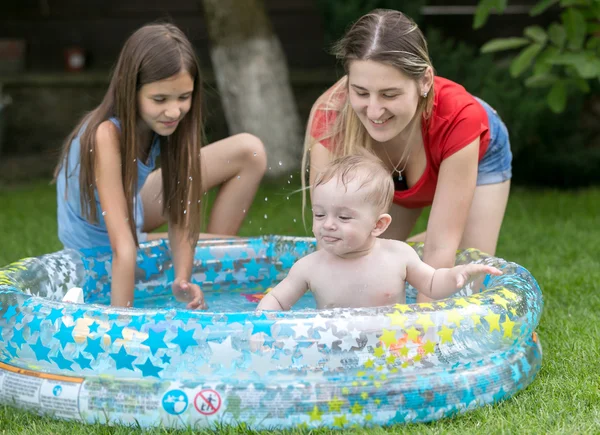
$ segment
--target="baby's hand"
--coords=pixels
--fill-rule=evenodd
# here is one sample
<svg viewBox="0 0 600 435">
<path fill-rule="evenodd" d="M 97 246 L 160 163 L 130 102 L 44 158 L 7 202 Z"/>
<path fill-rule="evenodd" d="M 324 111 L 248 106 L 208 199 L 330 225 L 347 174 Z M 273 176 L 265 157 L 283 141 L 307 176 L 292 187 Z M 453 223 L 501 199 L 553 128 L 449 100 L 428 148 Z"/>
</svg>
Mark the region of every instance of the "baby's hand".
<svg viewBox="0 0 600 435">
<path fill-rule="evenodd" d="M 187 307 L 189 309 L 199 309 L 204 310 L 208 308 L 205 302 L 203 292 L 197 284 L 192 283 L 180 278 L 176 278 L 172 285 L 172 291 L 178 301 L 188 302 Z"/>
<path fill-rule="evenodd" d="M 493 275 L 502 275 L 501 271 L 495 267 L 478 264 L 468 264 L 464 265 L 454 267 L 456 271 L 456 289 L 461 288 L 478 277 L 482 275 L 490 274 Z"/>
</svg>

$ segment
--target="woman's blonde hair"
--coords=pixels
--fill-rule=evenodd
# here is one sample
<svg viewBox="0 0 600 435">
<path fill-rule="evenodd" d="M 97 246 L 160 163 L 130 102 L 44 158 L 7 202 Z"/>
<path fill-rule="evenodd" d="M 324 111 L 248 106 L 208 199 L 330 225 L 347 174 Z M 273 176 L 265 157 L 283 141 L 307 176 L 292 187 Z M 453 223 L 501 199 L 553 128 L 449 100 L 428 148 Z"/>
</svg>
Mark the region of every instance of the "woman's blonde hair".
<svg viewBox="0 0 600 435">
<path fill-rule="evenodd" d="M 429 56 L 426 39 L 417 25 L 411 18 L 398 11 L 385 9 L 376 9 L 362 17 L 351 26 L 342 39 L 333 46 L 333 53 L 343 64 L 346 74 L 328 91 L 321 96 L 314 104 L 309 117 L 305 136 L 302 166 L 303 210 L 306 203 L 306 178 L 308 174 L 310 150 L 313 144 L 329 139 L 330 149 L 335 157 L 355 154 L 359 148 L 373 149 L 372 139 L 350 105 L 348 94 L 348 73 L 351 62 L 355 60 L 370 60 L 386 64 L 397 68 L 406 75 L 416 81 L 421 80 L 429 68 L 433 71 L 433 67 Z M 426 97 L 420 98 L 414 120 L 424 115 L 426 119 L 430 116 L 434 99 L 434 90 L 432 86 Z M 324 118 L 319 121 L 327 128 L 317 137 L 312 136 L 313 124 L 317 110 Z"/>
</svg>

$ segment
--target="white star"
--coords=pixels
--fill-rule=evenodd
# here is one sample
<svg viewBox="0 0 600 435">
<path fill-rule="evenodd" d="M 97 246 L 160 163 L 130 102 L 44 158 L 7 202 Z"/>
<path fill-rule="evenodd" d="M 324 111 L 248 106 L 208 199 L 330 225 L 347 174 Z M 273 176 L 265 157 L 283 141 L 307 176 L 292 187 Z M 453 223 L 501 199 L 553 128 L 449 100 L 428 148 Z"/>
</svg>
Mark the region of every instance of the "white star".
<svg viewBox="0 0 600 435">
<path fill-rule="evenodd" d="M 349 331 L 351 336 L 356 340 L 360 339 L 361 331 L 357 329 L 351 329 L 353 330 Z"/>
<path fill-rule="evenodd" d="M 333 334 L 331 329 L 328 329 L 324 331 L 319 331 L 319 335 L 322 337 L 318 340 L 319 343 L 324 344 L 330 348 L 332 349 L 334 344 L 332 343 L 337 342 L 342 340 Z"/>
<path fill-rule="evenodd" d="M 296 348 L 297 344 L 297 341 L 291 337 L 286 337 L 286 338 L 282 340 L 278 340 L 277 343 L 279 343 L 283 344 L 283 345 L 282 349 L 287 350 L 292 350 L 292 351 Z"/>
<path fill-rule="evenodd" d="M 312 322 L 312 326 L 315 330 L 317 328 L 321 328 L 325 329 L 329 327 L 327 324 L 329 319 L 323 318 L 319 313 L 318 315 L 314 317 Z"/>
<path fill-rule="evenodd" d="M 212 354 L 210 361 L 211 364 L 222 364 L 230 369 L 232 362 L 239 357 L 241 353 L 233 348 L 231 344 L 231 337 L 229 336 L 221 343 L 207 342 L 211 348 Z"/>
<path fill-rule="evenodd" d="M 259 375 L 259 377 L 263 377 L 267 373 L 275 368 L 272 359 L 272 352 L 265 354 L 251 354 L 252 360 L 250 365 L 249 370 L 253 371 Z"/>
<path fill-rule="evenodd" d="M 340 349 L 344 351 L 349 351 L 353 347 L 358 347 L 357 342 L 355 338 L 351 337 L 351 335 L 346 335 L 343 339 L 341 344 L 340 345 Z"/>
<path fill-rule="evenodd" d="M 319 350 L 317 344 L 313 344 L 311 347 L 302 349 L 302 358 L 295 365 L 305 366 L 309 369 L 319 369 L 319 361 L 326 358 Z"/>
<path fill-rule="evenodd" d="M 369 345 L 375 348 L 379 342 L 380 341 L 375 332 L 371 332 L 366 334 L 367 341 L 366 346 L 370 346 Z"/>
<path fill-rule="evenodd" d="M 292 328 L 295 332 L 295 338 L 299 338 L 303 336 L 307 338 L 309 337 L 308 332 L 310 328 L 310 326 L 303 323 L 298 323 L 297 325 L 292 327 Z"/>
<path fill-rule="evenodd" d="M 340 352 L 337 352 L 333 353 L 333 351 L 330 355 L 329 361 L 326 363 L 324 368 L 327 370 L 327 369 L 331 371 L 336 369 L 340 367 L 344 367 L 344 365 L 342 361 L 348 357 L 348 355 L 344 353 Z"/>
<path fill-rule="evenodd" d="M 276 365 L 277 369 L 285 369 L 285 370 L 289 369 L 292 365 L 292 359 L 293 355 L 292 354 L 288 355 L 280 354 L 280 356 L 278 360 L 273 360 L 272 362 Z"/>
</svg>

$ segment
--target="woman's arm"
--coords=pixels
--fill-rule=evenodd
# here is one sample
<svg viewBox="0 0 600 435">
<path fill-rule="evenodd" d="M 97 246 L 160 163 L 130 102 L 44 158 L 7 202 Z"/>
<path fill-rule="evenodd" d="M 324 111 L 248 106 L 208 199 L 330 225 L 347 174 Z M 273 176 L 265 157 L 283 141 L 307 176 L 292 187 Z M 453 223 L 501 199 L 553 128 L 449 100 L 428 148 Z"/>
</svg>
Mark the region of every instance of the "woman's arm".
<svg viewBox="0 0 600 435">
<path fill-rule="evenodd" d="M 480 142 L 478 138 L 465 147 L 444 160 L 441 164 L 434 198 L 428 222 L 424 250 L 423 261 L 435 268 L 450 267 L 454 265 L 456 255 L 466 224 L 476 185 Z M 417 302 L 427 302 L 432 300 L 419 293 Z"/>
<path fill-rule="evenodd" d="M 134 277 L 137 251 L 134 238 L 130 228 L 127 204 L 122 180 L 119 131 L 111 121 L 104 121 L 98 128 L 96 135 L 96 153 L 95 165 L 96 185 L 100 201 L 101 210 L 106 213 L 104 217 L 113 254 L 112 267 L 111 298 L 111 305 L 125 307 L 133 305 L 134 287 Z"/>
</svg>

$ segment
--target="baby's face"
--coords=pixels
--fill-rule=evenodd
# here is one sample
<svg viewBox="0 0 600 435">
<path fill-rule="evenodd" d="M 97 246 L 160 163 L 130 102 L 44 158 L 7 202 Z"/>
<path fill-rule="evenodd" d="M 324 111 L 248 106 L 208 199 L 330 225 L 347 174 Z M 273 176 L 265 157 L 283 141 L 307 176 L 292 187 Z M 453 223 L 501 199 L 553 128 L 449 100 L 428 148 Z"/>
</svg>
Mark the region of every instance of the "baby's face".
<svg viewBox="0 0 600 435">
<path fill-rule="evenodd" d="M 360 180 L 352 180 L 346 187 L 335 177 L 328 182 L 318 186 L 314 189 L 312 198 L 313 220 L 313 232 L 322 248 L 333 254 L 344 257 L 370 248 L 375 237 L 371 233 L 375 228 L 378 215 L 374 207 L 365 200 L 364 193 L 357 191 L 361 184 Z"/>
</svg>

